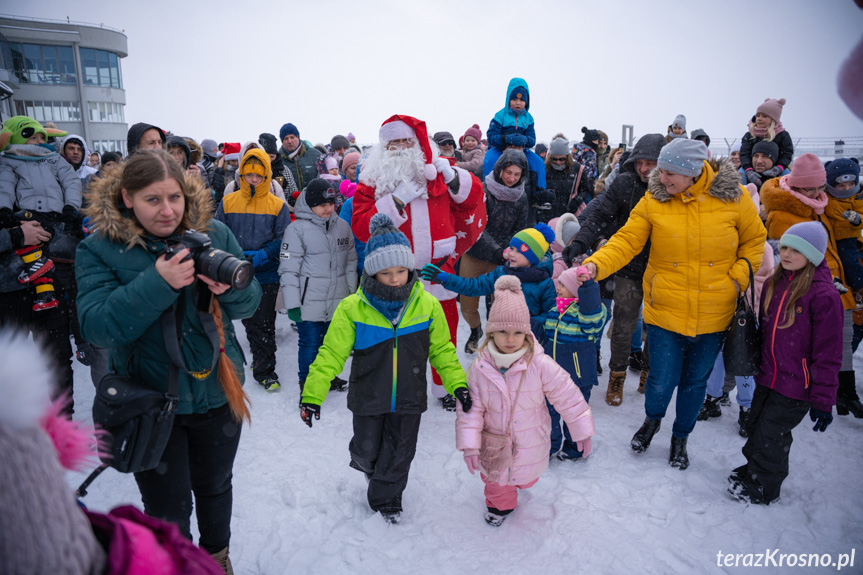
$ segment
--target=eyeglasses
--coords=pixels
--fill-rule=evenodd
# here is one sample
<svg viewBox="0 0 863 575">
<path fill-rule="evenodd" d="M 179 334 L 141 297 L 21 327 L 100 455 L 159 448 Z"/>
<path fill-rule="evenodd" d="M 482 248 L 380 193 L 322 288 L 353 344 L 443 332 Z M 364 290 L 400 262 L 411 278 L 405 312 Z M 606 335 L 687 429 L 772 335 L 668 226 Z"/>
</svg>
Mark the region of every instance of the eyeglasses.
<svg viewBox="0 0 863 575">
<path fill-rule="evenodd" d="M 566 155 L 563 157 L 552 157 L 551 156 L 550 161 L 554 163 L 565 163 L 567 159 Z"/>
</svg>

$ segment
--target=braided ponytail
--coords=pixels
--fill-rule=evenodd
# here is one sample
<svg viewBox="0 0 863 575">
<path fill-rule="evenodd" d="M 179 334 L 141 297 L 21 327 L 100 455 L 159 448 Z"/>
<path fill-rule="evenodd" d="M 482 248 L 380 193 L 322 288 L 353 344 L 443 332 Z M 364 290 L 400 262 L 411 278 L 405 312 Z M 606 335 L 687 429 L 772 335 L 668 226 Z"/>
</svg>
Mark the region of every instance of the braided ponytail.
<svg viewBox="0 0 863 575">
<path fill-rule="evenodd" d="M 245 418 L 250 424 L 251 420 L 249 408 L 251 404 L 249 399 L 244 391 L 232 362 L 225 352 L 225 340 L 222 315 L 217 299 L 212 298 L 212 314 L 218 331 L 220 344 L 220 355 L 218 363 L 219 379 L 228 400 L 231 411 L 235 419 L 241 423 Z"/>
</svg>

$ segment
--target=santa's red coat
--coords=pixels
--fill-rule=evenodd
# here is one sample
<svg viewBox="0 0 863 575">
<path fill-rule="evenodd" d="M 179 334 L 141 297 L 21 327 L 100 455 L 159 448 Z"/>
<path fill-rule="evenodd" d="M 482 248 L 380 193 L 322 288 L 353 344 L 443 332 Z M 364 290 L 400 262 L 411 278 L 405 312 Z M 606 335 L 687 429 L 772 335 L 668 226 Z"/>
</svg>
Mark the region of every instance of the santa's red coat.
<svg viewBox="0 0 863 575">
<path fill-rule="evenodd" d="M 452 273 L 455 261 L 476 242 L 486 224 L 485 196 L 481 182 L 469 172 L 461 168 L 453 167 L 458 176 L 457 190 L 451 190 L 440 175 L 428 185 L 428 199 L 416 198 L 401 212 L 397 209 L 393 197 L 388 194 L 376 200 L 374 188 L 360 182 L 355 191 L 351 224 L 354 233 L 359 240 L 365 242 L 369 241 L 369 222 L 376 213 L 385 213 L 391 218 L 395 225 L 411 242 L 417 269 L 431 262 L 444 271 Z M 452 299 L 457 295 L 438 284 L 425 283 L 426 290 L 442 301 Z"/>
</svg>

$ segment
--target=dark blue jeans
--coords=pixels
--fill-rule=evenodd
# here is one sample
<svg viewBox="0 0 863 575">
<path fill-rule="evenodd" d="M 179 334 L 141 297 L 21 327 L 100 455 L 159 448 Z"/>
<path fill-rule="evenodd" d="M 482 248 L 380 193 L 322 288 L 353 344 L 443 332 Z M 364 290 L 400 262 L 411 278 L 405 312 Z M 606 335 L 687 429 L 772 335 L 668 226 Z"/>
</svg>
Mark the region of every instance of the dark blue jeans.
<svg viewBox="0 0 863 575">
<path fill-rule="evenodd" d="M 322 345 L 329 326 L 329 322 L 302 321 L 297 323 L 298 337 L 298 377 L 300 382 L 305 381 L 308 375 L 310 366 L 316 357 L 318 350 Z"/>
<path fill-rule="evenodd" d="M 564 455 L 573 459 L 582 458 L 582 452 L 578 450 L 575 442 L 573 442 L 567 425 L 561 420 L 561 416 L 550 403 L 546 400 L 548 410 L 551 417 L 551 444 L 550 455 L 554 455 L 561 450 L 561 444 Z M 588 404 L 593 386 L 587 385 L 579 388 Z"/>
<path fill-rule="evenodd" d="M 653 421 L 664 418 L 673 393 L 677 387 L 676 416 L 672 430 L 674 437 L 685 438 L 693 431 L 701 406 L 704 402 L 706 393 L 706 384 L 722 345 L 724 332 L 702 334 L 692 337 L 673 332 L 648 324 L 648 340 L 650 344 L 651 368 L 645 387 L 645 408 L 646 416 Z"/>
</svg>

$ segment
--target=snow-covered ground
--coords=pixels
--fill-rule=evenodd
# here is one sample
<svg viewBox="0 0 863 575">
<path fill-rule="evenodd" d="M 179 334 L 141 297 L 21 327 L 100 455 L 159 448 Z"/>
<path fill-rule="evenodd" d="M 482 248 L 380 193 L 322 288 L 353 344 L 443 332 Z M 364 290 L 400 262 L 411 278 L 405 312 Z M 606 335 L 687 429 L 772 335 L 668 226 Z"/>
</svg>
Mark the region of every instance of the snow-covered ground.
<svg viewBox="0 0 863 575">
<path fill-rule="evenodd" d="M 808 418 L 795 430 L 790 469 L 780 502 L 768 507 L 742 505 L 726 496 L 726 478 L 733 468 L 745 462 L 740 450 L 745 440 L 737 435 L 737 405 L 723 408 L 722 418 L 699 422 L 689 440 L 690 468 L 681 472 L 667 465 L 674 399 L 666 422 L 647 452 L 638 456 L 628 446 L 643 417 L 643 396 L 637 393 L 638 374 L 628 373 L 623 405 L 612 409 L 604 401 L 608 367 L 590 401 L 597 429 L 592 456 L 580 463 L 554 461 L 535 487 L 520 493 L 518 510 L 498 529 L 484 524 L 483 482 L 469 473 L 455 448 L 454 413 L 443 411 L 430 395 L 430 409 L 423 417 L 417 451 L 403 503 L 405 508 L 400 525 L 389 525 L 367 507 L 363 474 L 348 467 L 352 417 L 346 406 L 346 393 L 331 393 L 313 430 L 304 426 L 297 412 L 296 333 L 290 329 L 287 316 L 277 319 L 278 369 L 282 391 L 268 394 L 246 373 L 246 389 L 252 400 L 252 425 L 244 429 L 235 468 L 231 555 L 237 574 L 450 573 L 744 573 L 752 567 L 719 567 L 717 554 L 771 554 L 778 565 L 780 554 L 832 554 L 831 562 L 855 550 L 854 564 L 841 572 L 863 573 L 863 459 L 861 453 L 863 421 L 839 416 L 825 433 L 813 433 Z M 133 477 L 108 470 L 91 487 L 84 503 L 102 512 L 123 504 L 142 505 Z M 88 419 L 94 392 L 88 369 L 75 363 L 76 419 Z M 758 573 L 831 572 L 835 567 L 791 569 L 768 562 Z M 459 356 L 466 369 L 473 359 L 461 350 L 469 330 L 464 321 L 459 327 Z M 87 473 L 69 473 L 68 485 L 77 487 Z M 235 322 L 240 340 L 250 358 L 241 322 Z M 608 340 L 603 338 L 603 357 L 608 361 Z M 862 349 L 854 362 L 863 366 Z"/>
</svg>

